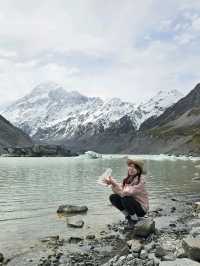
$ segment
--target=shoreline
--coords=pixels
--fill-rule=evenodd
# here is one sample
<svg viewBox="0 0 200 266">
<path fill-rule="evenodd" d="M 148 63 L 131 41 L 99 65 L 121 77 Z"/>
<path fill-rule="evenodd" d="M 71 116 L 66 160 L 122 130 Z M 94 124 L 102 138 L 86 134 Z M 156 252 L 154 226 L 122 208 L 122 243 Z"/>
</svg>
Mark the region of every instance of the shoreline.
<svg viewBox="0 0 200 266">
<path fill-rule="evenodd" d="M 61 236 L 50 236 L 41 240 L 39 245 L 27 247 L 27 251 L 12 258 L 4 258 L 4 263 L 0 265 L 17 266 L 56 266 L 73 265 L 77 266 L 90 265 L 103 265 L 107 266 L 114 265 L 158 265 L 165 261 L 174 261 L 188 257 L 182 246 L 183 239 L 187 237 L 200 239 L 200 220 L 198 216 L 194 217 L 192 205 L 194 203 L 180 199 L 173 198 L 169 200 L 168 209 L 163 210 L 161 207 L 154 210 L 150 211 L 148 219 L 153 219 L 156 224 L 156 229 L 146 237 L 136 237 L 132 231 L 128 232 L 124 231 L 124 221 L 119 221 L 113 224 L 105 224 L 105 229 L 98 234 L 87 234 L 84 238 L 72 237 L 65 239 Z M 135 248 L 126 244 L 130 240 Z M 131 263 L 138 263 L 136 264 L 129 264 Z"/>
</svg>

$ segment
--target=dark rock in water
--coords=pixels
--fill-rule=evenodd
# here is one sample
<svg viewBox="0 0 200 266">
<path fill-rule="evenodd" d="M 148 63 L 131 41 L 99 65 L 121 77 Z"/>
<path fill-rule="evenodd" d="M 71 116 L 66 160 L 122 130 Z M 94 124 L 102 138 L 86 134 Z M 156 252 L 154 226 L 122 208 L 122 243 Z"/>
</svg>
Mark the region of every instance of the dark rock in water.
<svg viewBox="0 0 200 266">
<path fill-rule="evenodd" d="M 190 259 L 184 258 L 180 259 L 176 259 L 175 261 L 163 261 L 158 265 L 161 266 L 199 266 L 199 263 L 194 261 Z"/>
<path fill-rule="evenodd" d="M 67 224 L 69 227 L 78 228 L 82 228 L 84 224 L 84 221 L 82 220 L 77 220 L 73 218 L 68 219 L 70 218 L 67 219 Z"/>
<path fill-rule="evenodd" d="M 182 244 L 184 249 L 187 256 L 188 257 L 192 259 L 200 262 L 200 239 L 189 237 L 185 239 L 183 239 L 183 243 Z"/>
<path fill-rule="evenodd" d="M 84 238 L 78 237 L 69 237 L 68 242 L 68 243 L 72 244 L 76 244 L 79 243 L 79 242 L 84 240 Z"/>
<path fill-rule="evenodd" d="M 4 257 L 2 253 L 0 253 L 0 263 L 4 261 Z"/>
<path fill-rule="evenodd" d="M 174 207 L 171 208 L 171 213 L 175 212 L 176 210 L 176 208 Z"/>
<path fill-rule="evenodd" d="M 91 234 L 88 234 L 86 237 L 86 239 L 91 240 L 95 239 L 95 235 Z"/>
<path fill-rule="evenodd" d="M 135 226 L 134 231 L 134 235 L 142 237 L 146 237 L 150 235 L 150 234 L 155 232 L 155 221 L 152 219 L 150 218 L 146 219 L 147 218 L 143 219 L 144 220 L 138 222 Z"/>
<path fill-rule="evenodd" d="M 81 213 L 86 212 L 88 211 L 88 207 L 87 206 L 83 206 L 67 205 L 63 205 L 59 206 L 59 207 L 57 211 L 57 213 L 64 213 L 68 214 L 73 213 Z"/>
<path fill-rule="evenodd" d="M 170 200 L 175 201 L 179 201 L 177 199 L 173 198 Z"/>
</svg>

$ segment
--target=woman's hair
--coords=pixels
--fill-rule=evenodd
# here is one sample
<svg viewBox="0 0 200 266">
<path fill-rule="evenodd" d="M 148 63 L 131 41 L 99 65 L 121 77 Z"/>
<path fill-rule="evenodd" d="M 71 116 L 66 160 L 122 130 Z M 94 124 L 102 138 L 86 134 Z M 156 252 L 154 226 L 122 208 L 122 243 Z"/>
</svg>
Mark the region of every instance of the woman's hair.
<svg viewBox="0 0 200 266">
<path fill-rule="evenodd" d="M 137 184 L 141 183 L 140 182 L 140 180 L 142 172 L 141 168 L 137 165 L 134 164 L 135 169 L 136 167 L 137 173 L 134 177 L 133 175 L 133 177 L 130 182 L 130 178 L 131 176 L 129 174 L 128 172 L 126 179 L 125 177 L 123 181 L 123 186 L 124 188 L 125 184 L 129 184 L 130 183 L 137 177 L 138 177 L 138 183 Z"/>
</svg>

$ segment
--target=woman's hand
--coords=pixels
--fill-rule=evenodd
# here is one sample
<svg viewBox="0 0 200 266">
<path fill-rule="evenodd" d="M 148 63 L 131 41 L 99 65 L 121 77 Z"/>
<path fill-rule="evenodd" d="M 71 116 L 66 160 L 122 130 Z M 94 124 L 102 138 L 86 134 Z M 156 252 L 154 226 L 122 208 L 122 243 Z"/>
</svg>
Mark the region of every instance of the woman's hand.
<svg viewBox="0 0 200 266">
<path fill-rule="evenodd" d="M 104 179 L 104 183 L 106 183 L 108 185 L 112 185 L 113 183 L 113 178 L 110 176 Z"/>
</svg>

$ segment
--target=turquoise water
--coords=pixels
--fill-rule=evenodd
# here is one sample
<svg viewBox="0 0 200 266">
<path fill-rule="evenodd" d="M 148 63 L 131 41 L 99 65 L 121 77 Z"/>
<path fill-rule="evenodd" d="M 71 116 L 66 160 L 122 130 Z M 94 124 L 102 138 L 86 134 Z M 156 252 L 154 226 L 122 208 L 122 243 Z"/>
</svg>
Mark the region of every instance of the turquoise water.
<svg viewBox="0 0 200 266">
<path fill-rule="evenodd" d="M 17 252 L 37 242 L 40 238 L 52 235 L 83 235 L 89 232 L 98 232 L 104 229 L 106 223 L 110 223 L 122 218 L 123 216 L 109 204 L 108 197 L 111 192 L 109 188 L 105 188 L 97 184 L 98 177 L 108 168 L 112 168 L 113 172 L 113 176 L 120 180 L 126 175 L 126 158 L 119 155 L 105 155 L 102 159 L 66 158 L 0 158 L 0 251 L 6 254 Z M 188 158 L 179 158 L 160 156 L 139 156 L 145 159 L 147 172 L 146 179 L 146 184 L 150 197 L 150 205 L 151 209 L 166 204 L 166 198 L 181 196 L 189 198 L 194 198 L 198 199 L 200 196 L 200 182 L 196 181 L 192 181 L 192 178 L 200 176 L 200 159 Z M 57 216 L 56 210 L 60 204 L 70 204 L 87 205 L 89 209 L 87 214 L 79 217 L 85 221 L 85 225 L 83 229 L 69 229 L 66 225 L 66 218 Z"/>
</svg>

